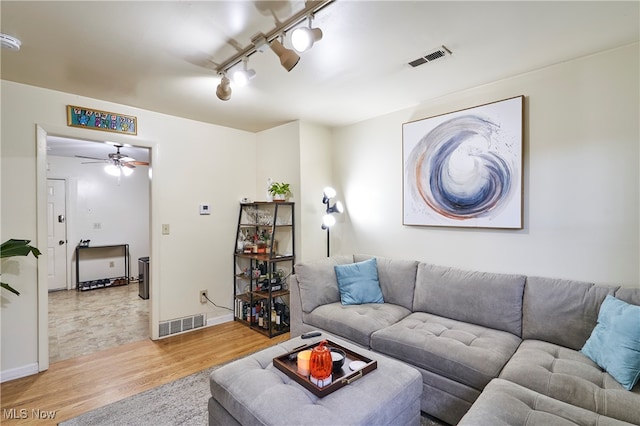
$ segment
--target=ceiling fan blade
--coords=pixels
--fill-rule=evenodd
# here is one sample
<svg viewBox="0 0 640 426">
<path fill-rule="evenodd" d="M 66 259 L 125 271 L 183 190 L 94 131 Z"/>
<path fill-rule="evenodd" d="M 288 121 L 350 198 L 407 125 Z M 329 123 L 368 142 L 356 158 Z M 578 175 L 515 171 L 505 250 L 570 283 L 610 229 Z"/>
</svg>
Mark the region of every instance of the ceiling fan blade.
<svg viewBox="0 0 640 426">
<path fill-rule="evenodd" d="M 124 166 L 132 169 L 135 168 L 135 165 L 134 165 L 129 162 L 121 162 L 121 166 L 122 165 Z"/>
<path fill-rule="evenodd" d="M 92 157 L 79 155 L 75 155 L 75 157 L 80 158 L 90 159 L 95 160 L 105 161 L 105 159 L 101 158 Z"/>
<path fill-rule="evenodd" d="M 104 163 L 109 161 L 103 160 L 100 161 L 93 161 L 85 162 L 81 162 L 81 164 L 87 164 L 100 163 Z"/>
<path fill-rule="evenodd" d="M 150 164 L 147 162 L 141 161 L 137 161 L 133 160 L 135 161 L 129 161 L 126 163 L 140 166 L 147 166 Z"/>
</svg>

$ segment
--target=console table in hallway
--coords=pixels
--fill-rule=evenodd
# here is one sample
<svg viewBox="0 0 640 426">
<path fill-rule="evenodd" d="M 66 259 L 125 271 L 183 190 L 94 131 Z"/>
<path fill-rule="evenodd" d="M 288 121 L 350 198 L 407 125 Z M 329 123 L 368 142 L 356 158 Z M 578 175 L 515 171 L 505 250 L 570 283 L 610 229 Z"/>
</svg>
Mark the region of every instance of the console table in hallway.
<svg viewBox="0 0 640 426">
<path fill-rule="evenodd" d="M 76 290 L 81 291 L 92 290 L 100 288 L 123 285 L 128 285 L 130 281 L 130 263 L 129 244 L 114 244 L 112 245 L 88 246 L 82 246 L 78 245 L 75 250 L 76 260 Z M 120 253 L 117 257 L 124 257 L 124 275 L 108 277 L 83 281 L 80 280 L 80 265 L 82 258 L 81 253 L 90 254 L 95 258 L 101 257 L 100 254 L 110 251 L 113 252 L 119 248 Z M 106 258 L 115 256 L 104 256 Z"/>
</svg>

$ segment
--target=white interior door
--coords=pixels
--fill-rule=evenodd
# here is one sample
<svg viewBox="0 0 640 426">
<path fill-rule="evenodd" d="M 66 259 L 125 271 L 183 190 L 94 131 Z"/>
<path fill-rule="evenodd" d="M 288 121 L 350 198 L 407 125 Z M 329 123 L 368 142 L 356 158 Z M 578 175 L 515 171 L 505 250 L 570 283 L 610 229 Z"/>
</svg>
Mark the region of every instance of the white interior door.
<svg viewBox="0 0 640 426">
<path fill-rule="evenodd" d="M 60 179 L 47 179 L 47 192 L 48 196 L 47 209 L 48 247 L 48 287 L 49 291 L 53 290 L 66 289 L 67 283 L 67 250 L 66 245 L 67 241 L 66 230 L 66 198 L 65 181 Z"/>
</svg>

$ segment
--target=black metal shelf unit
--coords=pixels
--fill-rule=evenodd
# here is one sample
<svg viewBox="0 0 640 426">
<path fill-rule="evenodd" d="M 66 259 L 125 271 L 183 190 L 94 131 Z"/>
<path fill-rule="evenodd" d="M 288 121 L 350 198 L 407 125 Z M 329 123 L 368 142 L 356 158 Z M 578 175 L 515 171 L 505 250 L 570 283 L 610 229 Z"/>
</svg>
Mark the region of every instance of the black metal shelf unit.
<svg viewBox="0 0 640 426">
<path fill-rule="evenodd" d="M 295 223 L 293 202 L 255 202 L 240 204 L 234 253 L 234 298 L 235 306 L 234 319 L 271 338 L 289 331 L 289 300 L 288 279 L 294 273 L 295 257 Z"/>
</svg>

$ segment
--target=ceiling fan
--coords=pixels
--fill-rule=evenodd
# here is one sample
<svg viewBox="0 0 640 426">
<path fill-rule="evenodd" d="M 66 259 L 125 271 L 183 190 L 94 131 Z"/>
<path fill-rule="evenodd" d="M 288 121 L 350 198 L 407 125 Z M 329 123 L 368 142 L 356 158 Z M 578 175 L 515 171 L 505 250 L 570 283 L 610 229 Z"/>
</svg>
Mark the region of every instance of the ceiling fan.
<svg viewBox="0 0 640 426">
<path fill-rule="evenodd" d="M 117 148 L 115 153 L 109 153 L 107 159 L 78 155 L 74 157 L 96 160 L 96 161 L 83 162 L 82 164 L 99 163 L 108 163 L 105 167 L 105 171 L 110 174 L 115 176 L 119 176 L 123 174 L 127 176 L 131 174 L 136 166 L 148 166 L 149 162 L 138 161 L 121 153 L 120 150 L 124 145 L 113 145 Z"/>
</svg>

